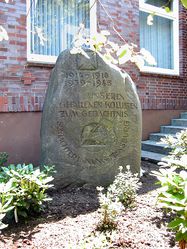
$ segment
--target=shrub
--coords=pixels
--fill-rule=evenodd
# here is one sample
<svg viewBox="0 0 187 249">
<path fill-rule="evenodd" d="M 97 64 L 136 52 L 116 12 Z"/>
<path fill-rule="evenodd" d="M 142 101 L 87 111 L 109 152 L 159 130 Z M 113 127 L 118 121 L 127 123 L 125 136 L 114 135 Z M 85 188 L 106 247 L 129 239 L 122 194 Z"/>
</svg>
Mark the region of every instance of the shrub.
<svg viewBox="0 0 187 249">
<path fill-rule="evenodd" d="M 123 209 L 123 207 L 122 205 L 117 198 L 111 195 L 112 194 L 107 191 L 106 193 L 103 193 L 104 188 L 100 187 L 96 187 L 99 192 L 98 196 L 100 207 L 99 211 L 101 214 L 101 221 L 98 227 L 100 231 L 101 230 L 110 230 L 115 228 L 116 226 L 116 219 L 118 214 L 120 214 Z"/>
<path fill-rule="evenodd" d="M 165 137 L 167 138 L 162 139 L 162 142 L 166 143 L 171 149 L 170 155 L 164 158 L 163 160 L 164 162 L 159 163 L 160 165 L 172 167 L 173 166 L 175 166 L 179 168 L 183 168 L 187 169 L 187 130 L 185 130 L 181 132 L 176 134 L 176 137 L 170 136 Z"/>
<path fill-rule="evenodd" d="M 176 138 L 169 136 L 162 140 L 170 146 L 172 150 L 168 157 L 164 158 L 164 162 L 159 163 L 161 166 L 167 168 L 162 168 L 157 172 L 153 172 L 158 179 L 161 185 L 161 189 L 159 191 L 158 198 L 158 202 L 161 207 L 167 209 L 168 213 L 169 212 L 176 217 L 168 224 L 168 227 L 176 231 L 176 240 L 179 241 L 179 248 L 184 249 L 187 245 L 187 172 L 183 169 L 187 169 L 187 130 L 177 134 Z"/>
<path fill-rule="evenodd" d="M 134 206 L 136 197 L 136 192 L 139 188 L 140 186 L 139 179 L 136 174 L 132 174 L 130 170 L 130 166 L 128 165 L 125 172 L 123 172 L 123 168 L 122 166 L 118 167 L 120 172 L 115 176 L 115 179 L 113 183 L 109 186 L 106 193 L 103 193 L 104 188 L 100 187 L 96 188 L 99 192 L 98 197 L 99 198 L 100 210 L 102 216 L 101 223 L 99 227 L 102 230 L 110 229 L 115 228 L 117 215 L 121 213 L 121 211 L 125 208 L 130 208 Z"/>
<path fill-rule="evenodd" d="M 120 171 L 115 177 L 114 183 L 109 186 L 108 191 L 109 192 L 111 196 L 115 196 L 123 205 L 126 208 L 130 208 L 134 206 L 136 201 L 137 193 L 136 195 L 138 189 L 140 188 L 141 184 L 139 181 L 138 174 L 133 174 L 130 169 L 130 166 L 128 165 L 126 166 L 126 170 L 127 171 L 123 172 L 123 167 L 121 166 L 119 167 L 119 171 Z"/>
<path fill-rule="evenodd" d="M 158 198 L 158 202 L 161 208 L 168 209 L 166 210 L 175 216 L 175 217 L 168 225 L 168 227 L 176 231 L 176 240 L 179 241 L 181 249 L 186 247 L 185 246 L 187 241 L 187 172 L 182 170 L 180 173 L 175 172 L 176 168 L 172 167 L 173 168 L 165 169 L 160 169 L 160 172 L 155 172 L 155 174 L 159 180 L 159 184 L 160 183 L 162 187 L 159 192 Z"/>
<path fill-rule="evenodd" d="M 8 158 L 8 154 L 5 152 L 0 152 L 0 166 L 2 166 L 7 162 Z"/>
<path fill-rule="evenodd" d="M 43 203 L 51 199 L 46 195 L 46 190 L 54 186 L 48 183 L 53 180 L 53 176 L 49 176 L 54 170 L 54 166 L 49 167 L 44 165 L 44 170 L 42 171 L 38 168 L 34 168 L 32 164 L 27 165 L 23 164 L 24 165 L 18 164 L 17 166 L 13 165 L 9 165 L 8 167 L 0 167 L 0 197 L 2 210 L 0 210 L 1 218 L 1 222 L 5 215 L 7 217 L 11 213 L 14 217 L 16 222 L 18 222 L 18 217 L 27 218 L 30 214 L 34 213 L 39 212 L 43 209 Z"/>
</svg>

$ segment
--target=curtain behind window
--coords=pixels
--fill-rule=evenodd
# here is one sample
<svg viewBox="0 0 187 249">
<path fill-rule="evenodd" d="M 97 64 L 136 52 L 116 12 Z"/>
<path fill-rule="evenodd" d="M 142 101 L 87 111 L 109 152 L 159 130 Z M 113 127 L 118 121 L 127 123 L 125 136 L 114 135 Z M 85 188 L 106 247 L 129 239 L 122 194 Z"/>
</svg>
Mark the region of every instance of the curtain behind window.
<svg viewBox="0 0 187 249">
<path fill-rule="evenodd" d="M 70 48 L 72 45 L 73 38 L 76 34 L 81 23 L 85 22 L 85 27 L 89 35 L 90 19 L 89 0 L 31 0 L 30 17 L 31 15 L 31 53 L 34 54 L 58 56 L 60 52 L 67 48 Z"/>
<path fill-rule="evenodd" d="M 154 18 L 153 25 L 147 25 L 147 19 L 148 13 L 147 13 L 140 11 L 140 47 L 146 49 L 151 52 L 151 53 L 154 57 L 157 63 L 157 67 L 161 68 L 172 69 L 174 68 L 173 57 L 173 21 L 159 16 L 154 16 Z"/>
</svg>

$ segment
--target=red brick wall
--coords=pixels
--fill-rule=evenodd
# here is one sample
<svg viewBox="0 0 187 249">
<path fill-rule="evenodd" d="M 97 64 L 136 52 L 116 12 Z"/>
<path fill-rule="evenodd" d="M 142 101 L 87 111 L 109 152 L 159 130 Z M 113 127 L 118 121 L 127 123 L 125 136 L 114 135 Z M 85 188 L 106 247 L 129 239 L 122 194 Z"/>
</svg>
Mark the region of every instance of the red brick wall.
<svg viewBox="0 0 187 249">
<path fill-rule="evenodd" d="M 27 42 L 26 19 L 26 0 L 18 0 L 10 1 L 8 5 L 2 0 L 0 0 L 0 25 L 3 25 L 7 30 L 9 37 L 9 41 L 0 42 L 0 112 L 13 112 L 36 111 L 40 111 L 42 108 L 51 68 L 42 66 L 31 66 L 27 64 L 26 52 L 27 50 Z"/>
<path fill-rule="evenodd" d="M 42 110 L 43 103 L 51 69 L 45 65 L 32 65 L 27 64 L 26 51 L 26 41 L 27 37 L 26 30 L 26 0 L 15 0 L 7 4 L 2 0 L 0 0 L 0 25 L 3 25 L 7 30 L 10 38 L 9 41 L 0 42 L 0 112 L 13 112 L 36 111 Z M 174 77 L 139 73 L 138 69 L 133 65 L 128 64 L 125 68 L 136 83 L 143 109 L 187 109 L 187 11 L 180 7 L 180 77 Z M 139 9 L 138 0 L 102 0 L 103 4 L 114 20 L 115 26 L 118 31 L 128 42 L 139 44 Z M 99 29 L 109 29 L 115 42 L 122 42 L 113 29 L 113 23 L 107 17 L 102 7 L 98 5 L 98 13 Z"/>
</svg>

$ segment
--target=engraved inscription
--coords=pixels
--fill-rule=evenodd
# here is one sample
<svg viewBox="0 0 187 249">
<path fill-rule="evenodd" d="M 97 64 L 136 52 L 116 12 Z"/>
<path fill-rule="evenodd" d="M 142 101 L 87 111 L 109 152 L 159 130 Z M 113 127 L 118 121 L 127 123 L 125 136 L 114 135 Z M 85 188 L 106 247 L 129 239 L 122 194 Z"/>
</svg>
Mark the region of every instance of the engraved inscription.
<svg viewBox="0 0 187 249">
<path fill-rule="evenodd" d="M 98 164 L 102 162 L 107 162 L 112 155 L 112 158 L 117 158 L 124 149 L 128 143 L 129 131 L 131 124 L 128 118 L 129 114 L 129 111 L 136 110 L 138 106 L 133 102 L 128 102 L 121 92 L 104 91 L 105 87 L 113 85 L 112 84 L 111 78 L 108 72 L 92 71 L 67 71 L 64 73 L 65 79 L 65 84 L 72 87 L 77 85 L 87 87 L 102 87 L 102 91 L 87 91 L 82 100 L 81 97 L 78 101 L 70 99 L 65 99 L 59 103 L 58 114 L 58 125 L 57 129 L 58 133 L 58 139 L 63 149 L 68 157 L 78 162 L 85 163 L 92 165 Z M 63 130 L 63 125 L 72 126 L 73 123 L 77 123 L 81 124 L 79 131 L 72 129 L 72 137 L 65 138 Z M 118 126 L 120 126 L 116 132 L 114 128 L 116 118 L 118 121 Z M 76 142 L 79 152 L 75 151 L 75 147 L 71 145 Z M 81 152 L 82 150 L 85 158 L 81 158 Z M 64 123 L 60 121 L 64 119 Z"/>
<path fill-rule="evenodd" d="M 83 127 L 81 135 L 81 145 L 106 145 L 108 136 L 109 135 L 105 126 L 99 123 L 90 123 Z"/>
<path fill-rule="evenodd" d="M 66 87 L 70 87 L 78 85 L 82 86 L 89 85 L 97 88 L 98 87 L 107 87 L 112 85 L 112 81 L 108 72 L 92 71 L 94 72 L 86 71 L 87 72 L 79 71 L 66 71 L 65 73 L 64 71 L 65 85 Z"/>
<path fill-rule="evenodd" d="M 105 123 L 103 119 L 101 122 L 93 122 L 88 124 L 83 127 L 81 134 L 81 145 L 87 145 L 85 146 L 92 145 L 98 145 L 103 146 L 114 143 L 117 138 L 114 130 L 112 126 L 111 122 L 108 121 L 106 122 Z"/>
<path fill-rule="evenodd" d="M 123 117 L 127 117 L 128 115 L 129 114 L 125 111 L 112 111 L 114 110 L 108 111 L 87 111 L 85 110 L 80 112 L 75 110 L 61 110 L 59 111 L 61 118 L 67 118 L 74 119 L 76 117 L 84 118 L 85 117 L 97 117 L 108 118 Z"/>
<path fill-rule="evenodd" d="M 63 103 L 60 103 L 61 108 L 78 108 L 82 109 L 87 108 L 108 108 L 125 109 L 123 108 L 131 109 L 135 109 L 137 108 L 135 104 L 133 103 L 124 102 L 118 101 L 117 102 L 113 101 L 112 102 L 106 101 L 94 101 L 92 102 L 88 100 L 89 101 L 82 101 L 78 102 L 72 101 L 67 101 Z"/>
<path fill-rule="evenodd" d="M 57 123 L 57 127 L 58 139 L 61 145 L 61 148 L 65 151 L 69 158 L 79 160 L 79 156 L 71 150 L 69 145 L 65 142 L 64 135 L 63 127 L 61 123 L 61 122 L 58 121 Z"/>
</svg>

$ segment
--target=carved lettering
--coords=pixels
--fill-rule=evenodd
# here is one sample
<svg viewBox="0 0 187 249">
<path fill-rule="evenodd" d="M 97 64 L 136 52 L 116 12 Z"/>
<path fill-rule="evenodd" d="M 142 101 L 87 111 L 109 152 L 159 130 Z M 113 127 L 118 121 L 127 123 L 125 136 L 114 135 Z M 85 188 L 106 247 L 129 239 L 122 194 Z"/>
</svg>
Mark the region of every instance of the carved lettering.
<svg viewBox="0 0 187 249">
<path fill-rule="evenodd" d="M 59 108 L 59 120 L 63 119 L 68 120 L 72 122 L 77 119 L 83 120 L 89 118 L 93 118 L 93 120 L 96 118 L 105 119 L 109 119 L 119 118 L 124 121 L 121 124 L 122 137 L 117 138 L 113 130 L 111 130 L 110 125 L 108 127 L 102 124 L 98 123 L 91 123 L 84 126 L 80 135 L 80 142 L 84 149 L 95 146 L 106 146 L 111 143 L 112 144 L 114 140 L 120 140 L 117 149 L 111 153 L 112 157 L 116 158 L 119 154 L 126 146 L 128 142 L 129 131 L 131 123 L 128 120 L 128 110 L 138 109 L 136 103 L 130 102 L 126 102 L 126 98 L 121 93 L 117 92 L 107 92 L 103 91 L 95 92 L 87 92 L 87 100 L 83 100 L 77 101 L 73 100 L 67 100 L 60 103 Z M 70 87 L 81 86 L 107 87 L 112 85 L 112 81 L 108 72 L 90 71 L 68 71 L 64 74 L 65 76 L 65 86 L 69 88 Z M 80 161 L 80 157 L 75 153 L 65 141 L 62 127 L 58 124 L 58 133 L 59 141 L 63 149 L 66 153 L 69 158 Z M 85 157 L 84 162 L 81 163 L 86 163 L 90 165 L 101 164 L 107 161 L 109 157 L 103 158 L 105 157 L 99 158 L 96 154 L 95 158 L 89 158 Z"/>
<path fill-rule="evenodd" d="M 65 101 L 67 102 L 63 103 L 60 104 L 61 108 L 86 108 L 84 109 L 93 108 L 100 108 L 117 109 L 136 109 L 137 107 L 132 103 L 123 102 L 119 101 L 104 101 L 106 102 L 100 101 L 83 101 L 79 102 L 71 101 Z"/>
</svg>

